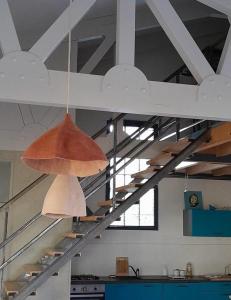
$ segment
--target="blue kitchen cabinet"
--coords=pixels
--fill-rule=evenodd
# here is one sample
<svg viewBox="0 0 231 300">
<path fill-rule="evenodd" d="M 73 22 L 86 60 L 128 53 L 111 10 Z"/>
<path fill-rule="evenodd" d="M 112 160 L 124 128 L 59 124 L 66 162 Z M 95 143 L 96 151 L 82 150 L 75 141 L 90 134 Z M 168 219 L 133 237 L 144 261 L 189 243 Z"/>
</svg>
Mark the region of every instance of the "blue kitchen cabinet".
<svg viewBox="0 0 231 300">
<path fill-rule="evenodd" d="M 183 216 L 184 224 L 183 231 L 185 236 L 190 236 L 213 237 L 231 237 L 231 211 L 213 210 L 208 210 L 190 209 L 188 210 L 184 210 L 184 218 Z"/>
<path fill-rule="evenodd" d="M 206 283 L 200 284 L 199 293 L 199 298 L 198 296 L 197 300 L 202 300 L 206 299 L 213 300 L 227 300 L 231 299 L 231 283 L 229 282 L 209 282 L 211 283 Z"/>
<path fill-rule="evenodd" d="M 114 283 L 116 284 L 108 284 L 106 285 L 105 294 L 105 300 L 129 300 L 127 299 L 136 300 L 140 300 L 140 288 L 139 284 L 118 284 Z"/>
<path fill-rule="evenodd" d="M 170 283 L 168 284 L 164 284 L 163 287 L 163 300 L 196 300 L 194 299 L 198 300 L 198 295 L 199 291 L 198 284 L 194 283 L 180 283 L 178 284 Z"/>
<path fill-rule="evenodd" d="M 201 293 L 199 298 L 195 299 L 198 300 L 207 300 L 205 299 L 212 300 L 227 300 L 231 299 L 231 296 L 228 294 L 223 294 L 216 292 L 211 293 L 209 292 L 203 292 L 205 293 Z"/>
<path fill-rule="evenodd" d="M 131 300 L 161 300 L 161 289 L 162 285 L 157 283 L 146 283 L 148 284 L 142 283 L 144 284 L 134 283 L 118 284 L 114 283 L 116 284 L 108 284 L 106 285 L 105 296 L 105 300 Z"/>
<path fill-rule="evenodd" d="M 152 283 L 145 283 L 147 284 L 143 284 L 139 287 L 141 288 L 140 291 L 141 291 L 140 300 L 161 300 L 162 298 L 162 284 Z"/>
</svg>

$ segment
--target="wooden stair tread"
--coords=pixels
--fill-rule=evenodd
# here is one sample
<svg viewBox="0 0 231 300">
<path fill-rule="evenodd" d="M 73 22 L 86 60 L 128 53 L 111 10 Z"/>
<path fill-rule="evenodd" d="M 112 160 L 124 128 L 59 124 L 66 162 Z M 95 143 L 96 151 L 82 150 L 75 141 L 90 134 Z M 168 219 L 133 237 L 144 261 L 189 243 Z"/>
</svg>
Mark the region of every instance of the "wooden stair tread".
<svg viewBox="0 0 231 300">
<path fill-rule="evenodd" d="M 92 215 L 94 216 L 83 216 L 79 218 L 79 221 L 82 222 L 96 222 L 104 218 L 104 216 L 96 216 Z"/>
<path fill-rule="evenodd" d="M 210 140 L 206 143 L 202 144 L 196 151 L 197 152 L 201 152 L 206 153 L 207 150 L 208 152 L 209 153 L 212 148 L 222 145 L 226 143 L 231 142 L 231 122 L 223 122 L 222 124 L 218 126 L 211 129 L 210 136 Z"/>
<path fill-rule="evenodd" d="M 46 253 L 48 256 L 54 256 L 52 257 L 62 256 L 64 254 L 64 250 L 62 249 L 48 249 Z"/>
<path fill-rule="evenodd" d="M 157 156 L 152 159 L 148 161 L 147 162 L 148 165 L 153 166 L 162 166 L 169 162 L 173 157 L 172 153 L 168 152 L 161 152 L 161 153 L 157 155 Z"/>
<path fill-rule="evenodd" d="M 78 238 L 82 238 L 85 234 L 76 232 L 67 232 L 65 235 L 66 238 L 74 239 Z"/>
<path fill-rule="evenodd" d="M 4 286 L 5 292 L 7 296 L 13 296 L 19 294 L 19 293 L 22 288 L 24 284 L 25 283 L 13 281 L 6 281 L 5 283 L 4 281 Z"/>
<path fill-rule="evenodd" d="M 135 173 L 131 175 L 132 178 L 143 179 L 149 179 L 151 177 L 162 168 L 159 167 L 155 167 L 155 166 L 153 167 L 149 167 L 146 169 L 142 171 Z"/>
<path fill-rule="evenodd" d="M 142 186 L 142 184 L 138 183 L 132 183 L 127 185 L 119 187 L 116 188 L 116 192 L 123 192 L 132 193 Z"/>
<path fill-rule="evenodd" d="M 113 201 L 111 200 L 108 200 L 104 201 L 100 201 L 97 203 L 99 207 L 112 207 L 113 203 Z"/>
<path fill-rule="evenodd" d="M 173 143 L 162 150 L 163 152 L 167 152 L 170 153 L 177 154 L 182 151 L 182 150 L 190 144 L 190 142 L 187 138 L 183 138 L 177 141 L 178 142 Z"/>
<path fill-rule="evenodd" d="M 40 264 L 26 264 L 23 268 L 25 272 L 26 273 L 30 275 L 31 276 L 33 276 L 41 273 L 44 269 L 44 267 Z"/>
<path fill-rule="evenodd" d="M 218 169 L 225 167 L 227 165 L 222 164 L 210 163 L 204 162 L 206 163 L 199 163 L 190 167 L 186 168 L 185 171 L 188 175 L 194 175 L 199 174 L 210 173 L 215 170 Z"/>
<path fill-rule="evenodd" d="M 227 166 L 220 168 L 212 171 L 212 174 L 215 176 L 220 176 L 231 175 L 231 166 Z"/>
</svg>

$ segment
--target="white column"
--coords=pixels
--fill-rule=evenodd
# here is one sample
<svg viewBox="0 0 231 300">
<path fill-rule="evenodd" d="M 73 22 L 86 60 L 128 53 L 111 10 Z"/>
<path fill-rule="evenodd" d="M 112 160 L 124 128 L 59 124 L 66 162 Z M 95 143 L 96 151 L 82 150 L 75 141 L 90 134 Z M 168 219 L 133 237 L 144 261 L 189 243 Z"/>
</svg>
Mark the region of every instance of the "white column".
<svg viewBox="0 0 231 300">
<path fill-rule="evenodd" d="M 16 31 L 7 0 L 0 0 L 0 44 L 3 54 L 3 55 L 9 52 L 22 50 L 21 49 Z"/>
<path fill-rule="evenodd" d="M 116 43 L 116 64 L 125 64 L 134 65 L 135 57 L 135 18 L 136 4 L 136 0 L 117 0 L 117 20 Z"/>
</svg>

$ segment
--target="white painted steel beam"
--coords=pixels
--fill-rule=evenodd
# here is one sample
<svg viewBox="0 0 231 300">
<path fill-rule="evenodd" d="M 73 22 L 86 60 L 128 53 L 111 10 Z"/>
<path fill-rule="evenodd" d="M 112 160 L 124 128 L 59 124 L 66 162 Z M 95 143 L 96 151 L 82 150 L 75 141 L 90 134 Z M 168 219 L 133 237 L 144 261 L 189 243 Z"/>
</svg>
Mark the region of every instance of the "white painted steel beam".
<svg viewBox="0 0 231 300">
<path fill-rule="evenodd" d="M 135 59 L 135 20 L 136 4 L 136 0 L 117 0 L 117 14 L 116 47 L 116 64 L 121 64 L 134 65 Z"/>
<path fill-rule="evenodd" d="M 80 108 L 102 110 L 116 112 L 122 112 L 152 115 L 156 114 L 174 116 L 194 118 L 201 118 L 227 120 L 231 121 L 231 114 L 230 116 L 231 104 L 230 99 L 224 99 L 221 106 L 221 102 L 199 102 L 197 96 L 199 87 L 194 85 L 185 85 L 169 83 L 155 82 L 149 82 L 150 93 L 136 93 L 132 90 L 119 90 L 115 93 L 113 90 L 103 91 L 102 88 L 104 77 L 96 75 L 81 74 L 71 73 L 71 95 L 70 106 L 74 108 Z M 25 83 L 26 88 L 22 88 L 20 84 L 11 87 L 11 81 L 2 83 L 0 81 L 0 101 L 5 102 L 9 102 L 28 103 L 38 105 L 65 107 L 66 73 L 59 71 L 49 71 L 50 77 L 50 83 L 48 89 L 38 87 L 36 90 Z"/>
<path fill-rule="evenodd" d="M 231 77 L 231 28 L 230 28 L 228 33 L 224 47 L 222 53 L 218 67 L 217 72 L 223 75 L 225 75 Z"/>
<path fill-rule="evenodd" d="M 229 16 L 231 16 L 231 1 L 229 0 L 197 0 L 197 1 L 202 3 L 208 6 L 225 14 Z"/>
<path fill-rule="evenodd" d="M 44 62 L 51 54 L 57 47 L 62 41 L 68 33 L 68 28 L 69 20 L 68 22 L 69 12 L 69 6 L 54 23 L 50 27 L 43 35 L 35 44 L 29 51 L 35 54 Z M 97 0 L 74 0 L 72 4 L 70 15 L 71 15 L 71 29 L 78 24 L 78 23 Z"/>
<path fill-rule="evenodd" d="M 16 31 L 10 10 L 7 0 L 0 0 L 0 44 L 3 54 L 4 55 L 9 52 L 16 51 L 20 51 L 21 49 Z"/>
<path fill-rule="evenodd" d="M 102 59 L 104 56 L 113 45 L 115 42 L 115 35 L 112 33 L 114 32 L 110 32 L 92 55 L 87 62 L 82 68 L 79 73 L 83 73 L 90 74 Z"/>
<path fill-rule="evenodd" d="M 201 83 L 207 76 L 215 74 L 212 68 L 207 61 L 201 51 L 181 20 L 172 6 L 169 0 L 145 0 L 147 4 L 152 11 L 161 26 L 176 49 L 181 57 L 192 73 L 197 82 Z"/>
</svg>

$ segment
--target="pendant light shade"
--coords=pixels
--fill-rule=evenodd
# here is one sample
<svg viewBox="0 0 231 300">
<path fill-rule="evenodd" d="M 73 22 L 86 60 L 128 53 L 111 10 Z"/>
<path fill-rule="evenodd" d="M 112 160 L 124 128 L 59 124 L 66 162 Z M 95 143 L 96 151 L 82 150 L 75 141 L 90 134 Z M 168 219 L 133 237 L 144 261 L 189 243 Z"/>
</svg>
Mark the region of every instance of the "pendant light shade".
<svg viewBox="0 0 231 300">
<path fill-rule="evenodd" d="M 77 217 L 82 216 L 86 216 L 86 203 L 84 195 L 81 187 L 79 183 L 77 178 L 73 176 L 63 175 L 58 175 L 53 182 L 48 191 L 45 198 L 42 211 L 42 215 L 55 219 L 64 218 L 71 218 L 77 216 Z"/>
<path fill-rule="evenodd" d="M 71 175 L 81 177 L 94 175 L 107 167 L 108 163 L 107 158 L 98 145 L 86 134 L 79 129 L 72 121 L 70 114 L 66 114 L 64 121 L 54 128 L 51 129 L 41 136 L 29 146 L 23 154 L 22 159 L 26 164 L 35 169 L 45 173 Z"/>
</svg>

